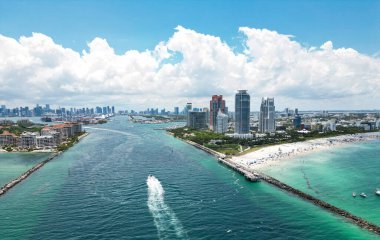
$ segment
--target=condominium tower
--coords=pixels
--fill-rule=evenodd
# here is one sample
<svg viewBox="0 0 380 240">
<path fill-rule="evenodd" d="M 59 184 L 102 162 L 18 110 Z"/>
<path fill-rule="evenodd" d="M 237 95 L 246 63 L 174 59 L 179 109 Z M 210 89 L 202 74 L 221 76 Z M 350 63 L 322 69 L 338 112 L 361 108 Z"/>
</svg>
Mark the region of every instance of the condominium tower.
<svg viewBox="0 0 380 240">
<path fill-rule="evenodd" d="M 274 132 L 276 128 L 275 125 L 275 113 L 274 98 L 270 98 L 264 97 L 266 98 L 262 98 L 262 101 L 260 109 L 259 124 L 259 131 L 263 133 L 270 132 Z"/>
<path fill-rule="evenodd" d="M 217 116 L 220 109 L 222 113 L 225 113 L 225 100 L 223 100 L 223 96 L 221 95 L 213 95 L 211 100 L 210 103 L 210 123 L 209 121 L 210 129 L 213 129 L 211 130 L 216 131 L 217 120 Z"/>
<path fill-rule="evenodd" d="M 242 134 L 244 134 L 249 133 L 250 127 L 250 96 L 247 92 L 247 90 L 238 90 L 238 93 L 236 93 L 235 98 L 235 133 Z"/>
</svg>

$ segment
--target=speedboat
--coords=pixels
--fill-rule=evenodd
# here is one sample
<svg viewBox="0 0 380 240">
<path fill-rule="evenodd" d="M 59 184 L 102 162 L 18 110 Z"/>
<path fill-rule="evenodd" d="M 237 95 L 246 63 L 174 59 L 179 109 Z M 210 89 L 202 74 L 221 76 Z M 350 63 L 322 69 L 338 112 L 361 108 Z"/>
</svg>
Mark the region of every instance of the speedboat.
<svg viewBox="0 0 380 240">
<path fill-rule="evenodd" d="M 377 188 L 377 189 L 375 194 L 379 196 L 380 196 L 380 188 Z"/>
<path fill-rule="evenodd" d="M 356 197 L 356 192 L 353 192 L 352 195 L 354 197 Z"/>
<path fill-rule="evenodd" d="M 368 196 L 364 193 L 362 193 L 359 195 L 363 198 L 366 198 Z"/>
</svg>

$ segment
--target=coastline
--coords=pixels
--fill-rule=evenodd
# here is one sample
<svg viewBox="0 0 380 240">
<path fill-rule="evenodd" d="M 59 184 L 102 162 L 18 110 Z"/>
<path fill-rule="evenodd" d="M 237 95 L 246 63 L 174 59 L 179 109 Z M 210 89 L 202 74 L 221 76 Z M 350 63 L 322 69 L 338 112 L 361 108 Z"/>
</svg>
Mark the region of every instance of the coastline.
<svg viewBox="0 0 380 240">
<path fill-rule="evenodd" d="M 367 221 L 345 210 L 335 206 L 306 193 L 280 181 L 262 172 L 260 169 L 251 167 L 246 161 L 242 161 L 236 157 L 223 157 L 222 154 L 201 145 L 188 140 L 177 138 L 218 158 L 218 162 L 219 162 L 233 169 L 243 175 L 247 178 L 247 174 L 251 174 L 254 176 L 259 178 L 267 183 L 292 194 L 300 198 L 348 220 L 359 227 L 380 235 L 380 226 Z M 289 143 L 291 151 L 289 152 L 285 152 L 279 151 L 282 153 L 272 156 L 277 152 L 272 150 L 287 144 L 282 144 L 266 147 L 254 152 L 241 156 L 242 157 L 249 157 L 249 159 L 254 155 L 261 150 L 265 150 L 266 156 L 266 161 L 262 162 L 269 166 L 268 160 L 275 161 L 282 159 L 290 159 L 295 156 L 301 154 L 305 154 L 310 152 L 343 145 L 351 143 L 367 141 L 376 139 L 380 140 L 380 132 L 373 132 L 369 133 L 365 133 L 317 139 L 303 142 Z M 299 144 L 307 144 L 300 147 Z M 295 145 L 299 148 L 294 148 Z"/>
<path fill-rule="evenodd" d="M 0 154 L 5 153 L 56 153 L 60 152 L 56 149 L 37 149 L 30 151 L 25 150 L 21 151 L 11 151 L 9 152 L 4 149 L 0 148 Z M 83 138 L 89 135 L 88 131 L 87 133 L 86 131 L 85 133 L 79 136 L 78 138 L 78 142 Z"/>
<path fill-rule="evenodd" d="M 10 190 L 18 184 L 25 180 L 26 179 L 32 174 L 44 166 L 44 165 L 63 153 L 65 151 L 59 151 L 55 150 L 48 158 L 38 163 L 16 178 L 11 181 L 0 188 L 0 197 L 7 193 Z M 78 137 L 78 141 L 75 143 L 79 143 L 81 139 L 89 135 L 88 134 L 87 132 Z M 26 152 L 22 152 L 18 151 L 20 152 L 12 152 L 15 153 L 34 153 L 37 151 Z"/>
<path fill-rule="evenodd" d="M 315 139 L 302 142 L 288 143 L 281 144 L 265 147 L 249 153 L 238 156 L 232 156 L 230 161 L 253 170 L 262 170 L 280 163 L 291 160 L 295 157 L 310 153 L 334 148 L 343 146 L 347 144 L 367 141 L 376 140 L 380 140 L 380 132 L 371 132 L 367 133 L 362 133 L 323 138 Z"/>
</svg>

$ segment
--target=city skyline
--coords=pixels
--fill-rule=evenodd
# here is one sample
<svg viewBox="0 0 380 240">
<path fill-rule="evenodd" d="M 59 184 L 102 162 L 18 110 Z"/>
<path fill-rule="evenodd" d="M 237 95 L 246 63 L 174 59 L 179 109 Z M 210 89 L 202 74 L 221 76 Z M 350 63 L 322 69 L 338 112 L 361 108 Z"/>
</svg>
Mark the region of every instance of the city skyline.
<svg viewBox="0 0 380 240">
<path fill-rule="evenodd" d="M 226 1 L 215 7 L 210 2 L 201 7 L 193 2 L 171 4 L 162 2 L 162 7 L 152 3 L 113 2 L 106 10 L 123 9 L 113 15 L 103 9 L 105 2 L 68 1 L 64 4 L 45 1 L 35 1 L 33 5 L 23 1 L 5 1 L 0 3 L 2 16 L 0 23 L 0 85 L 0 103 L 11 106 L 31 105 L 37 102 L 69 106 L 102 105 L 112 101 L 117 108 L 134 109 L 144 109 L 151 106 L 150 102 L 167 109 L 189 102 L 203 107 L 211 95 L 223 95 L 226 101 L 232 103 L 235 89 L 247 89 L 251 95 L 252 109 L 258 109 L 263 96 L 274 96 L 279 109 L 287 107 L 314 110 L 331 110 L 380 109 L 376 99 L 380 97 L 379 30 L 380 22 L 375 10 L 380 10 L 380 3 L 374 1 L 333 3 L 327 1 L 313 2 L 308 4 L 309 15 L 295 15 L 292 11 L 304 9 L 304 4 L 290 1 L 288 7 L 279 2 L 263 3 L 256 1 L 235 5 Z M 126 22 L 129 18 L 121 14 L 144 6 L 148 7 L 159 7 L 182 8 L 169 18 L 163 13 L 156 13 L 146 19 L 148 23 L 155 22 L 163 33 L 152 32 L 144 28 L 135 33 L 129 24 L 124 30 L 116 22 Z M 223 13 L 215 13 L 215 20 L 239 12 L 245 13 L 235 18 L 225 26 L 221 22 L 208 25 L 190 15 L 179 16 L 183 9 L 208 11 L 214 7 L 225 9 Z M 91 14 L 100 12 L 105 19 L 113 19 L 105 25 L 111 24 L 106 31 L 105 26 L 91 25 L 95 20 Z M 91 10 L 84 19 L 78 16 L 80 7 L 86 7 Z M 260 13 L 260 8 L 275 17 L 270 21 Z M 20 14 L 30 17 L 34 20 L 26 23 Z M 283 6 L 286 11 L 280 11 L 272 6 Z M 88 26 L 80 37 L 77 31 L 84 30 L 84 24 Z M 67 17 L 56 18 L 53 13 Z M 342 14 L 334 16 L 338 8 Z M 58 29 L 65 29 L 65 37 Z M 60 6 L 61 12 L 53 10 Z M 310 26 L 317 30 L 310 32 Z M 286 22 L 279 20 L 289 18 Z"/>
</svg>

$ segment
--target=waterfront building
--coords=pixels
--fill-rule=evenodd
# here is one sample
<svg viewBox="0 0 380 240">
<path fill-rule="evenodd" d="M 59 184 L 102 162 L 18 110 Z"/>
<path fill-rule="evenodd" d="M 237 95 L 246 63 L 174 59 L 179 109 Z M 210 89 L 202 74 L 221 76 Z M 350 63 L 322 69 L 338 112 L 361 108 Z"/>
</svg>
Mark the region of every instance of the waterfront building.
<svg viewBox="0 0 380 240">
<path fill-rule="evenodd" d="M 217 116 L 220 109 L 222 113 L 225 113 L 225 100 L 223 100 L 223 96 L 221 95 L 213 95 L 211 100 L 210 103 L 210 116 L 209 127 L 214 131 L 216 131 Z"/>
<path fill-rule="evenodd" d="M 179 115 L 179 107 L 174 107 L 174 115 Z"/>
<path fill-rule="evenodd" d="M 244 134 L 249 133 L 250 129 L 250 96 L 247 92 L 247 90 L 238 90 L 238 93 L 236 93 L 235 98 L 235 133 L 242 134 Z"/>
<path fill-rule="evenodd" d="M 276 128 L 275 123 L 275 111 L 274 98 L 270 98 L 266 97 L 262 98 L 262 102 L 260 107 L 259 124 L 259 131 L 262 133 L 270 132 L 274 132 Z"/>
<path fill-rule="evenodd" d="M 206 129 L 207 127 L 207 122 L 206 118 L 207 116 L 206 112 L 201 112 L 189 111 L 187 117 L 187 126 L 191 128 L 198 129 Z"/>
<path fill-rule="evenodd" d="M 20 147 L 26 149 L 34 149 L 37 145 L 37 133 L 27 132 L 25 132 L 21 134 L 20 139 Z"/>
<path fill-rule="evenodd" d="M 219 109 L 219 111 L 217 117 L 217 121 L 216 132 L 220 133 L 224 133 L 227 132 L 228 128 L 228 116 L 225 114 Z"/>
<path fill-rule="evenodd" d="M 45 135 L 43 136 L 37 136 L 36 139 L 37 144 L 36 147 L 40 149 L 45 148 L 51 148 L 56 146 L 56 142 L 54 141 L 54 137 L 50 135 Z"/>
<path fill-rule="evenodd" d="M 10 131 L 5 131 L 1 134 L 0 135 L 0 147 L 9 146 L 17 146 L 18 140 L 17 134 L 16 136 L 15 134 L 8 132 Z"/>
</svg>

